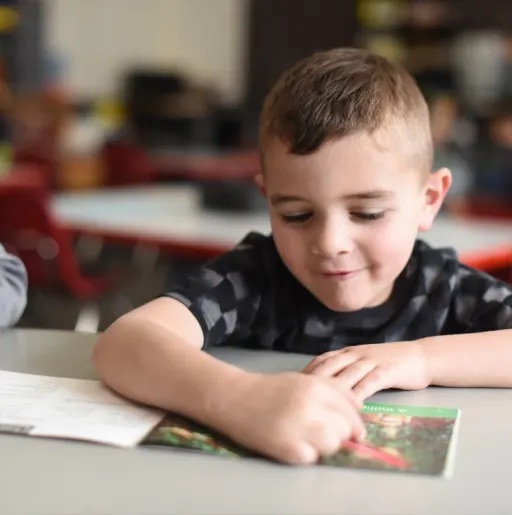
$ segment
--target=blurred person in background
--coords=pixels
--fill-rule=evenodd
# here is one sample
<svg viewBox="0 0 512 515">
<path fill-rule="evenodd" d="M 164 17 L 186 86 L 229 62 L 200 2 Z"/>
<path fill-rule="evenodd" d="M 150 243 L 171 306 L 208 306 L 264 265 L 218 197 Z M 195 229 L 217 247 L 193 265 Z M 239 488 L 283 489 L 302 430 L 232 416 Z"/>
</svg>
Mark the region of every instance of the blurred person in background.
<svg viewBox="0 0 512 515">
<path fill-rule="evenodd" d="M 512 201 L 512 95 L 508 97 L 498 101 L 490 111 L 487 127 L 487 133 L 479 161 L 476 177 L 476 190 L 479 195 L 492 196 L 507 201 Z"/>
<path fill-rule="evenodd" d="M 474 158 L 474 145 L 476 137 L 476 130 L 471 121 L 463 116 L 455 98 L 449 94 L 441 94 L 430 101 L 431 125 L 432 136 L 434 147 L 434 168 L 438 169 L 444 166 L 448 167 L 452 172 L 453 183 L 447 196 L 452 197 L 460 197 L 466 195 L 471 191 L 474 181 L 472 168 L 470 164 Z"/>
</svg>

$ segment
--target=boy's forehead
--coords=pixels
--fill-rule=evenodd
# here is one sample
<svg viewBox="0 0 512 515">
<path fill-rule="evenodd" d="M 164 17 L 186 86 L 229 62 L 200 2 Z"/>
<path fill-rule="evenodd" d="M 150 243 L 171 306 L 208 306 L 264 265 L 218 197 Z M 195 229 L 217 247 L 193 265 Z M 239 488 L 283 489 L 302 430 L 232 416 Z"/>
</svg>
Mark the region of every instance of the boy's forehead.
<svg viewBox="0 0 512 515">
<path fill-rule="evenodd" d="M 378 198 L 391 198 L 396 194 L 418 189 L 420 174 L 411 170 L 410 161 L 405 153 L 400 151 L 400 146 L 393 144 L 386 147 L 387 140 L 379 134 L 376 139 L 371 135 L 360 134 L 326 142 L 315 152 L 305 155 L 290 154 L 289 148 L 283 141 L 276 140 L 267 145 L 263 153 L 264 182 L 270 195 L 285 196 L 291 195 L 305 197 L 319 195 L 323 197 L 349 197 L 365 199 Z M 387 193 L 377 195 L 374 192 Z"/>
<path fill-rule="evenodd" d="M 295 172 L 299 173 L 318 169 L 335 168 L 341 171 L 349 169 L 358 172 L 378 168 L 383 173 L 388 169 L 395 172 L 410 169 L 410 162 L 402 144 L 396 132 L 385 132 L 379 130 L 372 134 L 361 133 L 328 140 L 313 152 L 306 154 L 296 154 L 291 152 L 288 143 L 276 137 L 266 143 L 262 149 L 262 163 L 265 174 L 281 174 L 281 172 Z"/>
</svg>

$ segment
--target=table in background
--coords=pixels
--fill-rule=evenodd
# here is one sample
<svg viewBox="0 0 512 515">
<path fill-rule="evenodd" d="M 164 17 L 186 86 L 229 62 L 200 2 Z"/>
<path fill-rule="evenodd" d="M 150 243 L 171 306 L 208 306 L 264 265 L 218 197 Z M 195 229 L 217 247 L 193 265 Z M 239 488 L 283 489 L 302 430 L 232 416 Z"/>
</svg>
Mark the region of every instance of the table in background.
<svg viewBox="0 0 512 515">
<path fill-rule="evenodd" d="M 436 477 L 325 467 L 288 467 L 261 460 L 224 458 L 165 448 L 118 449 L 94 444 L 8 435 L 0 435 L 0 454 L 3 465 L 0 469 L 0 513 L 25 515 L 47 513 L 54 515 L 77 513 L 125 514 L 129 513 L 232 514 L 387 514 L 399 515 L 464 514 L 512 514 L 509 465 L 512 461 L 512 443 L 510 439 L 512 390 L 429 388 L 418 392 L 385 392 L 372 397 L 373 401 L 407 405 L 459 407 L 462 413 L 454 475 L 450 480 Z M 1 334 L 0 369 L 46 375 L 92 379 L 96 377 L 90 362 L 90 358 L 95 336 L 68 332 L 33 330 L 11 330 Z M 304 355 L 222 348 L 212 351 L 216 356 L 250 370 L 266 372 L 301 369 L 310 358 Z"/>
<path fill-rule="evenodd" d="M 270 232 L 269 216 L 264 212 L 219 211 L 206 209 L 201 206 L 199 190 L 191 185 L 163 185 L 158 186 L 111 189 L 79 193 L 58 193 L 53 199 L 53 210 L 58 219 L 74 232 L 102 237 L 107 240 L 130 244 L 144 243 L 155 246 L 162 250 L 193 257 L 212 257 L 230 249 L 250 231 Z M 418 236 L 435 247 L 454 247 L 464 261 L 473 264 L 472 255 L 480 257 L 482 253 L 490 252 L 494 249 L 512 245 L 512 229 L 508 223 L 456 219 L 445 215 L 439 215 L 431 230 Z"/>
</svg>

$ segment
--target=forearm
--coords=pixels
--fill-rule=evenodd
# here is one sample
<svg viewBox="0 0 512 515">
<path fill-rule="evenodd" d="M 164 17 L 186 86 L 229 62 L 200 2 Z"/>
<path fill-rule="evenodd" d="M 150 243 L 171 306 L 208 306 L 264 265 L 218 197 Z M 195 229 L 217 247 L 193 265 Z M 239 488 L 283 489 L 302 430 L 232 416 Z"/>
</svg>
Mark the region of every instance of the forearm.
<svg viewBox="0 0 512 515">
<path fill-rule="evenodd" d="M 430 372 L 432 385 L 459 387 L 512 387 L 512 329 L 479 333 L 442 336 L 422 339 L 418 341 L 424 350 Z"/>
<path fill-rule="evenodd" d="M 102 380 L 109 386 L 123 395 L 139 402 L 156 406 L 188 416 L 202 422 L 217 426 L 217 419 L 223 411 L 223 405 L 229 396 L 228 392 L 236 390 L 236 383 L 248 374 L 244 371 L 214 358 L 185 342 L 166 328 L 154 322 L 120 318 L 99 339 L 94 351 L 93 358 L 94 364 Z"/>
</svg>

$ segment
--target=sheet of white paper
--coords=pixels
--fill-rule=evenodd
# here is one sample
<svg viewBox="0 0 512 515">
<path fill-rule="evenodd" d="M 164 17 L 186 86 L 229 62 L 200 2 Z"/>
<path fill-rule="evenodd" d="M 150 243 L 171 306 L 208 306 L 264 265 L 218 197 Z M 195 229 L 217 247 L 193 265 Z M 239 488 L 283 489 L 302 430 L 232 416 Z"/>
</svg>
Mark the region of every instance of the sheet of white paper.
<svg viewBox="0 0 512 515">
<path fill-rule="evenodd" d="M 164 411 L 135 404 L 109 390 L 99 381 L 52 377 L 4 371 L 0 371 L 0 432 L 16 432 L 30 435 L 87 440 L 124 447 L 135 446 L 164 417 Z"/>
</svg>

